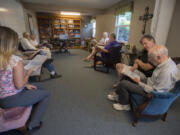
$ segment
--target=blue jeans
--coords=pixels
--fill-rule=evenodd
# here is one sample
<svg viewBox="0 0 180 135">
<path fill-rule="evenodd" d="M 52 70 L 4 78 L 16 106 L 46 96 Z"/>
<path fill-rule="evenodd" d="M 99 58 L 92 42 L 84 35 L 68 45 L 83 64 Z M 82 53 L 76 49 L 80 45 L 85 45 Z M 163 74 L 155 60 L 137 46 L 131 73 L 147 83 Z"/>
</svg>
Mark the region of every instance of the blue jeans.
<svg viewBox="0 0 180 135">
<path fill-rule="evenodd" d="M 51 72 L 55 71 L 54 68 L 54 66 L 50 63 L 44 63 L 44 67 L 47 68 L 49 72 Z"/>
</svg>

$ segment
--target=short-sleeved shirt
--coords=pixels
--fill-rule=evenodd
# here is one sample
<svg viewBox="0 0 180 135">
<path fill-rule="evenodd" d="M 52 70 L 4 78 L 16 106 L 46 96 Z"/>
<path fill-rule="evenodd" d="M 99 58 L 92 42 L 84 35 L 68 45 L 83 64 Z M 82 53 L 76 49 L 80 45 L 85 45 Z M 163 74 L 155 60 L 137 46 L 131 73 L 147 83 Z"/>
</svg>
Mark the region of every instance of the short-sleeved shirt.
<svg viewBox="0 0 180 135">
<path fill-rule="evenodd" d="M 148 51 L 144 49 L 142 52 L 142 54 L 143 55 L 139 56 L 139 59 L 144 63 L 150 63 L 148 64 L 152 65 L 153 68 L 150 70 L 146 71 L 145 72 L 142 68 L 138 67 L 138 70 L 145 74 L 146 77 L 151 77 L 153 72 L 155 68 L 155 66 L 148 61 Z"/>
<path fill-rule="evenodd" d="M 121 44 L 115 40 L 115 41 L 110 42 L 103 48 L 109 51 L 111 47 L 117 44 Z M 105 60 L 107 53 L 103 52 L 101 54 L 103 60 L 104 58 Z"/>
<path fill-rule="evenodd" d="M 5 97 L 14 95 L 18 93 L 19 92 L 21 91 L 19 89 L 18 91 L 15 87 L 13 79 L 13 69 L 18 63 L 18 62 L 22 60 L 20 57 L 13 55 L 12 55 L 10 59 L 10 64 L 8 65 L 6 70 L 0 69 L 0 99 L 5 98 Z"/>
</svg>

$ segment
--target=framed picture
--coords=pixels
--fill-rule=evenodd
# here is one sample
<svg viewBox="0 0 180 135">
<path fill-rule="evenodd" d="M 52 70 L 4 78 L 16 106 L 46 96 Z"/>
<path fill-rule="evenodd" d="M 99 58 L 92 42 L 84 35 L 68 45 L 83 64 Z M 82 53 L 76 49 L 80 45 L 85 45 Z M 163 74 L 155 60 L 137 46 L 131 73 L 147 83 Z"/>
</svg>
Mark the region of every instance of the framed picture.
<svg viewBox="0 0 180 135">
<path fill-rule="evenodd" d="M 34 34 L 34 30 L 33 21 L 32 15 L 28 14 L 27 13 L 29 26 L 30 34 Z"/>
</svg>

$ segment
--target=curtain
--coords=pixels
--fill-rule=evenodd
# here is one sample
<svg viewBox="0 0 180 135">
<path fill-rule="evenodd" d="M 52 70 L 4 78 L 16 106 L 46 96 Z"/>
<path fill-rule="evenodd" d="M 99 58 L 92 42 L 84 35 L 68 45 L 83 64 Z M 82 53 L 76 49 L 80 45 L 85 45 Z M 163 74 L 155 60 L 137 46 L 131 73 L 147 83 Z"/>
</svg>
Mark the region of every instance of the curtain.
<svg viewBox="0 0 180 135">
<path fill-rule="evenodd" d="M 133 7 L 134 3 L 132 2 L 122 5 L 119 6 L 119 7 L 115 9 L 115 16 L 119 16 L 121 13 L 122 15 L 126 13 L 124 12 L 133 12 Z"/>
</svg>

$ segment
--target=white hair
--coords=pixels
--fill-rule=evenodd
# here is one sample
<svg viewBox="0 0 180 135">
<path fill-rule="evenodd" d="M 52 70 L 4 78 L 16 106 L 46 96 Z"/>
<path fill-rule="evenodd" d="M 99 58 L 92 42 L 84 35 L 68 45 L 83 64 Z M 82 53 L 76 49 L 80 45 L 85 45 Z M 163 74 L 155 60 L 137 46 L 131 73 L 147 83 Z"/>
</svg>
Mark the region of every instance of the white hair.
<svg viewBox="0 0 180 135">
<path fill-rule="evenodd" d="M 107 35 L 105 36 L 108 37 L 108 32 L 103 32 L 103 35 Z"/>
<path fill-rule="evenodd" d="M 156 45 L 151 49 L 149 51 L 149 55 L 153 57 L 161 56 L 162 57 L 168 57 L 168 49 L 163 45 Z"/>
</svg>

